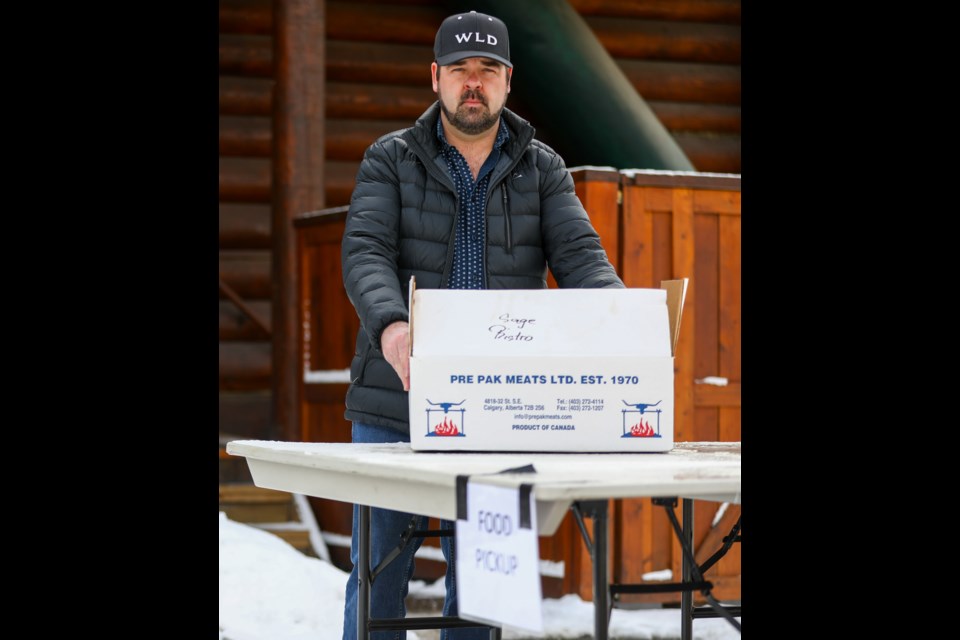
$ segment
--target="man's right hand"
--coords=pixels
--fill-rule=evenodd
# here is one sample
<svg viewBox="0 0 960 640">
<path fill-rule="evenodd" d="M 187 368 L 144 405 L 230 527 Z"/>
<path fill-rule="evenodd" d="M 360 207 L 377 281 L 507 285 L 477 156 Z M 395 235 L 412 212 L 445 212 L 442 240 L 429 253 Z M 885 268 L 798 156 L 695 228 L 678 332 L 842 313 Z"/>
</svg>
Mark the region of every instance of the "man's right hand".
<svg viewBox="0 0 960 640">
<path fill-rule="evenodd" d="M 409 324 L 405 321 L 396 321 L 385 328 L 381 335 L 381 350 L 386 360 L 396 371 L 403 385 L 404 391 L 409 391 Z"/>
</svg>

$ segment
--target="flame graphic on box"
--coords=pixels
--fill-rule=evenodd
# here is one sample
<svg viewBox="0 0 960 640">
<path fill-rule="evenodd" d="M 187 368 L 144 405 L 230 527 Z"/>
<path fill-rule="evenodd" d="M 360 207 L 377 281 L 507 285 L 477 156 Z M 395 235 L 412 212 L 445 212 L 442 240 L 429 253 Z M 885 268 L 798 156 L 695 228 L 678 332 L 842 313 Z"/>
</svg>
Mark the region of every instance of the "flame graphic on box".
<svg viewBox="0 0 960 640">
<path fill-rule="evenodd" d="M 630 431 L 632 437 L 654 437 L 655 432 L 652 426 L 641 418 L 639 423 L 631 426 Z"/>
<path fill-rule="evenodd" d="M 442 422 L 434 426 L 433 433 L 438 436 L 454 436 L 459 434 L 459 429 L 455 423 L 447 416 L 445 416 Z"/>
<path fill-rule="evenodd" d="M 462 406 L 465 400 L 458 402 L 433 402 L 426 398 L 429 405 L 426 409 L 427 417 L 427 436 L 452 437 L 465 437 L 464 419 L 466 410 Z M 442 413 L 442 420 L 437 416 L 432 416 L 433 413 Z M 453 414 L 460 413 L 458 422 Z M 456 410 L 453 407 L 462 407 Z"/>
<path fill-rule="evenodd" d="M 660 438 L 659 425 L 661 409 L 654 409 L 650 408 L 660 404 L 660 400 L 655 403 L 629 403 L 624 400 L 623 403 L 632 409 L 622 409 L 623 419 L 623 435 L 620 437 L 629 438 L 639 437 L 642 438 Z M 653 427 L 649 421 L 644 419 L 644 414 L 652 414 L 656 415 L 656 428 Z M 629 414 L 639 414 L 639 422 L 634 422 L 637 417 Z M 634 423 L 628 427 L 629 423 Z"/>
</svg>

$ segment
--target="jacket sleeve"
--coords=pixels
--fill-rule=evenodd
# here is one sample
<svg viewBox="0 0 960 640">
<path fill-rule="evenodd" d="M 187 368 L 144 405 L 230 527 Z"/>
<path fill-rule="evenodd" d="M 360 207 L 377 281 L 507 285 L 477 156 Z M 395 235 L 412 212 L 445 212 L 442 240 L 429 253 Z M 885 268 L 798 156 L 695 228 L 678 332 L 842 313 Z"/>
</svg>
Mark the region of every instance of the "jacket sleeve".
<svg viewBox="0 0 960 640">
<path fill-rule="evenodd" d="M 398 260 L 400 207 L 399 184 L 395 163 L 391 157 L 386 144 L 378 141 L 368 148 L 360 165 L 346 220 L 341 246 L 341 263 L 345 290 L 373 347 L 379 351 L 381 334 L 388 325 L 397 320 L 409 320 L 405 297 L 397 273 Z"/>
<path fill-rule="evenodd" d="M 560 288 L 626 288 L 612 266 L 586 211 L 575 192 L 573 179 L 560 156 L 538 148 L 538 165 L 540 177 L 541 217 L 541 232 L 548 264 Z"/>
</svg>

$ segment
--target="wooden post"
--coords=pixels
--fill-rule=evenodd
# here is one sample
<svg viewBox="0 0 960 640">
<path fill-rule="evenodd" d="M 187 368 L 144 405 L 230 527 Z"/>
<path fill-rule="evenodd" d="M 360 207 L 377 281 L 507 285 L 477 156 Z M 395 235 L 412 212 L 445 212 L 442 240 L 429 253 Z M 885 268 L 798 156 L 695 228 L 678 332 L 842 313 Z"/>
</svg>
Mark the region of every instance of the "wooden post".
<svg viewBox="0 0 960 640">
<path fill-rule="evenodd" d="M 273 275 L 273 414 L 280 438 L 291 440 L 299 440 L 299 416 L 298 377 L 304 374 L 298 370 L 298 330 L 296 246 L 293 219 L 297 214 L 324 208 L 325 110 L 325 0 L 277 0 L 274 4 L 274 42 L 275 78 L 273 108 Z"/>
</svg>

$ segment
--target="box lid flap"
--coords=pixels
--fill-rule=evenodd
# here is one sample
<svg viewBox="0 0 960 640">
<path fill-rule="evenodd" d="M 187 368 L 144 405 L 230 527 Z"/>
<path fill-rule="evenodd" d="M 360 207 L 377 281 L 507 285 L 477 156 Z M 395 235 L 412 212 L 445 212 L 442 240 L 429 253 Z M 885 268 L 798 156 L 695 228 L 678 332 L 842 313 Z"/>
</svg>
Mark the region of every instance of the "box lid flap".
<svg viewBox="0 0 960 640">
<path fill-rule="evenodd" d="M 409 353 L 407 354 L 412 356 L 413 350 L 413 341 L 414 333 L 413 329 L 414 319 L 414 315 L 413 311 L 414 307 L 414 295 L 416 287 L 415 282 L 415 276 L 411 275 L 409 282 L 408 299 L 408 347 Z"/>
<path fill-rule="evenodd" d="M 683 279 L 661 281 L 661 288 L 666 290 L 667 294 L 667 303 L 669 322 L 671 341 L 671 354 L 675 356 L 677 342 L 679 333 L 679 329 L 689 278 L 681 278 Z"/>
</svg>

